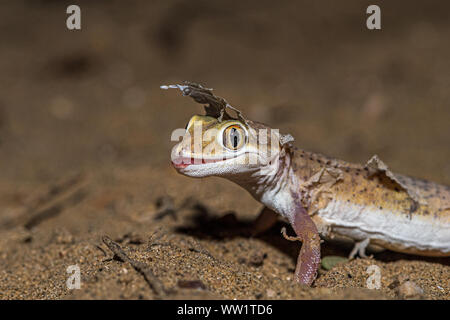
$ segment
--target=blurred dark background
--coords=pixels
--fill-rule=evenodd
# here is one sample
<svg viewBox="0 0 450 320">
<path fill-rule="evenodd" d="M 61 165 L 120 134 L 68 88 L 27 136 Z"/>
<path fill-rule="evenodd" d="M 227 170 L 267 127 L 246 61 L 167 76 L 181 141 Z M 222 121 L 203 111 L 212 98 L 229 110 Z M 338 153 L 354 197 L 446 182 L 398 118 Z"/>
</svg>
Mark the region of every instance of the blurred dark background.
<svg viewBox="0 0 450 320">
<path fill-rule="evenodd" d="M 118 242 L 142 262 L 148 264 L 167 288 L 173 288 L 179 280 L 202 280 L 209 289 L 202 298 L 254 299 L 281 298 L 331 298 L 327 288 L 351 288 L 338 298 L 379 298 L 378 292 L 359 294 L 355 287 L 366 286 L 367 262 L 357 259 L 319 278 L 316 291 L 300 289 L 291 281 L 299 246 L 280 237 L 281 224 L 260 238 L 246 238 L 238 231 L 255 217 L 262 206 L 232 182 L 215 178 L 195 180 L 177 174 L 170 164 L 171 132 L 184 126 L 193 113 L 203 113 L 202 107 L 174 90 L 164 91 L 158 86 L 189 80 L 211 87 L 251 119 L 264 122 L 294 136 L 298 147 L 363 164 L 375 153 L 395 171 L 450 185 L 450 1 L 367 1 L 363 0 L 257 1 L 120 1 L 4 0 L 0 4 L 0 299 L 109 298 L 155 298 L 143 276 L 113 258 L 101 239 L 105 235 Z M 376 256 L 376 264 L 394 260 L 383 269 L 384 293 L 394 298 L 398 274 L 418 282 L 429 298 L 448 299 L 448 266 L 388 253 Z M 83 290 L 68 290 L 66 267 L 77 263 L 83 272 Z M 66 29 L 66 7 L 72 4 L 81 6 L 81 32 Z M 366 28 L 366 9 L 371 3 L 381 6 L 381 30 L 371 31 Z M 322 245 L 322 255 L 348 256 L 350 248 Z M 260 268 L 242 264 L 254 253 L 262 257 Z M 217 261 L 197 250 L 197 245 L 210 251 Z M 171 245 L 152 247 L 154 240 Z"/>
<path fill-rule="evenodd" d="M 158 86 L 189 80 L 205 84 L 253 119 L 267 123 L 296 137 L 296 146 L 353 161 L 364 162 L 376 153 L 396 171 L 448 184 L 450 180 L 450 41 L 450 3 L 446 1 L 241 1 L 47 1 L 30 0 L 26 1 L 2 1 L 0 5 L 0 178 L 4 185 L 33 181 L 48 181 L 71 171 L 92 172 L 113 167 L 158 169 L 167 170 L 169 179 L 174 174 L 169 165 L 172 129 L 183 127 L 192 114 L 202 112 L 202 107 L 174 92 L 161 91 Z M 66 6 L 78 3 L 82 13 L 82 31 L 69 31 L 66 27 Z M 381 6 L 382 30 L 372 32 L 366 28 L 366 8 L 370 3 Z"/>
</svg>

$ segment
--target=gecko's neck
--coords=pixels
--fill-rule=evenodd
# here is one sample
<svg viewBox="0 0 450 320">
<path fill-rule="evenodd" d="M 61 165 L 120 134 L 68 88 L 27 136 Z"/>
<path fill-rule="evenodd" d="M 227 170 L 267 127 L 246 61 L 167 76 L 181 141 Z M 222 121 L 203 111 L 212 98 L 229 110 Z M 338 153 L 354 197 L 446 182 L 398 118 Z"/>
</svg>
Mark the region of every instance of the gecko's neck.
<svg viewBox="0 0 450 320">
<path fill-rule="evenodd" d="M 292 154 L 286 150 L 285 152 L 281 152 L 282 156 L 277 157 L 272 165 L 266 165 L 247 173 L 236 176 L 228 177 L 227 178 L 243 187 L 257 200 L 263 204 L 286 218 L 291 222 L 297 201 L 297 189 L 299 182 L 292 165 Z"/>
</svg>

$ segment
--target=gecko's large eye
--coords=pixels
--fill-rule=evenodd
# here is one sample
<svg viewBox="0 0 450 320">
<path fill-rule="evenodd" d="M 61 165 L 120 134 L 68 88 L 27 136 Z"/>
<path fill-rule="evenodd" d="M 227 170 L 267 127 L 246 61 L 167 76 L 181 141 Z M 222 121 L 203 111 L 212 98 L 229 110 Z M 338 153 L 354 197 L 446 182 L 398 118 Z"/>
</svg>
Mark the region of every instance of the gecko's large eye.
<svg viewBox="0 0 450 320">
<path fill-rule="evenodd" d="M 243 147 L 246 141 L 246 135 L 244 130 L 241 126 L 237 125 L 231 125 L 224 130 L 223 135 L 223 145 L 227 148 L 233 150 L 237 150 Z"/>
</svg>

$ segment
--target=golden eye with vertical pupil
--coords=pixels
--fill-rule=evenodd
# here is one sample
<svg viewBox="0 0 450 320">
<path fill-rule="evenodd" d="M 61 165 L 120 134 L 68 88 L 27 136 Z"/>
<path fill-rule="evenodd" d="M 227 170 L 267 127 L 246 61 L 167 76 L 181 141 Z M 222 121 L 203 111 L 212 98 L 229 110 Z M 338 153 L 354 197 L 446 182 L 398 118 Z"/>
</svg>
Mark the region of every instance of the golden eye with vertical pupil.
<svg viewBox="0 0 450 320">
<path fill-rule="evenodd" d="M 224 130 L 223 135 L 223 145 L 227 148 L 233 150 L 237 150 L 243 147 L 245 143 L 246 139 L 245 131 L 244 130 L 241 126 L 237 125 L 231 125 Z"/>
</svg>

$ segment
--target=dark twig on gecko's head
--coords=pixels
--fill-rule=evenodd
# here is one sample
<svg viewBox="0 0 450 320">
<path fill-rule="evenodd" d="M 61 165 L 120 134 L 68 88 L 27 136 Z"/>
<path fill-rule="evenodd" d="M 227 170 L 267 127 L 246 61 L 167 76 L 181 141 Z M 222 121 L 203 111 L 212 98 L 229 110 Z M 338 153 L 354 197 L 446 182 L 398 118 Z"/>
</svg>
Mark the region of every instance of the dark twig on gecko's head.
<svg viewBox="0 0 450 320">
<path fill-rule="evenodd" d="M 237 109 L 233 107 L 223 98 L 216 96 L 212 93 L 213 89 L 211 88 L 206 88 L 199 84 L 191 82 L 186 81 L 181 85 L 165 85 L 161 86 L 161 89 L 177 88 L 181 90 L 184 96 L 189 96 L 194 99 L 197 103 L 206 104 L 205 109 L 207 115 L 216 118 L 220 121 L 224 120 L 237 119 L 241 120 L 242 122 L 247 123 L 241 112 Z M 234 118 L 227 113 L 226 110 L 227 108 L 231 109 L 237 114 L 237 118 Z"/>
</svg>

